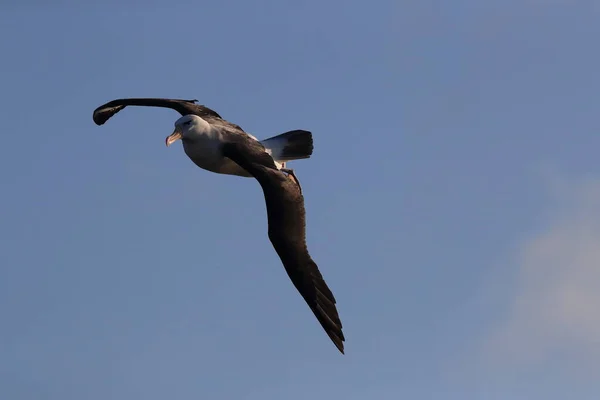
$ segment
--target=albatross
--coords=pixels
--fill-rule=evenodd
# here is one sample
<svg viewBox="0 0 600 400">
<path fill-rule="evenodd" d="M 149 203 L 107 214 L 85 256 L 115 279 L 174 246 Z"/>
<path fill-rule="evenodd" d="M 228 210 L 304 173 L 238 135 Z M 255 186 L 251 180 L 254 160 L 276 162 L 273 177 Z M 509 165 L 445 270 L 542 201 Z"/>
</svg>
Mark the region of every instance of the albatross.
<svg viewBox="0 0 600 400">
<path fill-rule="evenodd" d="M 344 355 L 344 337 L 334 295 L 326 283 L 317 265 L 309 254 L 306 242 L 306 220 L 303 194 L 300 184 L 292 169 L 286 168 L 286 162 L 309 158 L 313 151 L 312 133 L 304 130 L 294 130 L 260 141 L 237 125 L 227 121 L 213 110 L 192 100 L 157 98 L 125 98 L 111 101 L 98 107 L 93 113 L 93 120 L 98 125 L 102 125 L 118 112 L 128 106 L 160 107 L 173 109 L 182 116 L 174 122 L 175 130 L 164 140 L 167 147 L 180 140 L 183 144 L 184 152 L 198 167 L 215 173 L 255 178 L 262 188 L 266 205 L 268 224 L 268 236 L 290 279 L 338 350 Z"/>
</svg>

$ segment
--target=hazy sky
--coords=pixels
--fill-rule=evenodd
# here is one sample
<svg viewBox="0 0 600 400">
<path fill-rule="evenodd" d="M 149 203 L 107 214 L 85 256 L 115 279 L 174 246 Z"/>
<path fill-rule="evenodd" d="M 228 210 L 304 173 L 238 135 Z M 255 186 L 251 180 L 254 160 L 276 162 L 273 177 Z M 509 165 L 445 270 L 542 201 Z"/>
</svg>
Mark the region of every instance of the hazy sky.
<svg viewBox="0 0 600 400">
<path fill-rule="evenodd" d="M 234 1 L 214 2 L 93 3 L 50 7 L 27 1 L 0 4 L 0 184 L 0 398 L 13 400 L 200 399 L 545 399 L 598 399 L 600 360 L 600 54 L 598 50 L 600 3 L 594 0 L 321 2 L 317 1 Z M 166 148 L 163 143 L 179 115 L 172 110 L 128 108 L 99 128 L 91 121 L 93 108 L 114 98 L 143 96 L 197 99 L 261 139 L 292 129 L 311 129 L 316 147 L 312 159 L 291 163 L 302 183 L 308 212 L 308 248 L 336 296 L 347 339 L 345 356 L 339 354 L 290 282 L 266 235 L 266 215 L 262 191 L 254 179 L 218 175 L 196 168 L 178 145 Z"/>
</svg>

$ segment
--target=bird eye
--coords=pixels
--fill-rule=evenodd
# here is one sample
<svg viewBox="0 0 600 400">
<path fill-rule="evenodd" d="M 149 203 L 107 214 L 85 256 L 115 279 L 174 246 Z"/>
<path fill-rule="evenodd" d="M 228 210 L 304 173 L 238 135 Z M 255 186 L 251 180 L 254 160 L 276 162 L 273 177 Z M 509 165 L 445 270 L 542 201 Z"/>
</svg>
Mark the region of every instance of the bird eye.
<svg viewBox="0 0 600 400">
<path fill-rule="evenodd" d="M 191 120 L 189 121 L 184 122 L 184 125 L 189 125 L 191 122 Z"/>
</svg>

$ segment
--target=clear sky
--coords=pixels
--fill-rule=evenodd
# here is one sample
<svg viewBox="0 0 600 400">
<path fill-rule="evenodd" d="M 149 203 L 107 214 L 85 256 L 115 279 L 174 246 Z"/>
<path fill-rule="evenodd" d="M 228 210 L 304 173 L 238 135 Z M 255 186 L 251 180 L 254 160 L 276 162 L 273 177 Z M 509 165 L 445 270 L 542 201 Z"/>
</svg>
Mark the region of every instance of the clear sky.
<svg viewBox="0 0 600 400">
<path fill-rule="evenodd" d="M 596 0 L 411 1 L 346 2 L 235 1 L 203 2 L 109 2 L 56 6 L 11 1 L 0 4 L 0 184 L 0 398 L 9 400 L 216 399 L 596 399 L 600 389 L 600 76 L 600 3 Z M 103 102 L 122 97 L 196 98 L 261 139 L 292 129 L 312 130 L 316 147 L 312 158 L 291 164 L 302 181 L 308 216 L 308 248 L 336 296 L 347 339 L 345 356 L 339 354 L 290 282 L 267 237 L 263 194 L 254 179 L 218 175 L 196 168 L 178 145 L 166 149 L 164 142 L 179 115 L 172 110 L 128 108 L 99 128 L 92 121 L 92 110 Z"/>
</svg>

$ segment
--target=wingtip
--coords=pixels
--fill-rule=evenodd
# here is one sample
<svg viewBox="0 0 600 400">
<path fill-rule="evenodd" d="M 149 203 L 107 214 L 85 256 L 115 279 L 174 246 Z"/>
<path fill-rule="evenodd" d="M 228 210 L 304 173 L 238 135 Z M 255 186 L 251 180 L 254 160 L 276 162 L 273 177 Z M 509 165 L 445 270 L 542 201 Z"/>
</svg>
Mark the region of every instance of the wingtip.
<svg viewBox="0 0 600 400">
<path fill-rule="evenodd" d="M 93 120 L 95 124 L 99 126 L 104 124 L 112 117 L 121 110 L 126 107 L 122 105 L 113 106 L 109 106 L 110 102 L 106 104 L 101 106 L 95 109 L 93 113 Z"/>
<path fill-rule="evenodd" d="M 336 336 L 332 333 L 328 332 L 328 334 L 333 343 L 342 355 L 345 355 L 344 340 Z"/>
<path fill-rule="evenodd" d="M 99 126 L 104 124 L 106 122 L 100 118 L 96 111 L 94 111 L 93 116 L 93 120 L 95 124 Z"/>
<path fill-rule="evenodd" d="M 95 124 L 99 126 L 104 124 L 106 121 L 101 118 L 100 117 L 97 112 L 98 111 L 94 111 L 93 116 L 93 120 Z"/>
<path fill-rule="evenodd" d="M 341 338 L 337 336 L 332 333 L 329 333 L 330 338 L 336 347 L 340 352 L 343 356 L 345 353 L 344 343 L 343 332 L 342 334 L 340 330 Z"/>
</svg>

